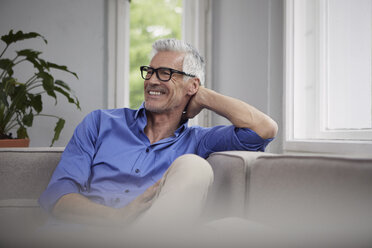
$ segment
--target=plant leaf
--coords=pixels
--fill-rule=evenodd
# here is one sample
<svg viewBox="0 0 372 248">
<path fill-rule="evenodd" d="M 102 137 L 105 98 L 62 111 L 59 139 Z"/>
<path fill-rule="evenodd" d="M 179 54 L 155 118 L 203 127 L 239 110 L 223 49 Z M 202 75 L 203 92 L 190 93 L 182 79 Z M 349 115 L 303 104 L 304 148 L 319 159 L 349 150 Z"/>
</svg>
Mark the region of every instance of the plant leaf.
<svg viewBox="0 0 372 248">
<path fill-rule="evenodd" d="M 4 104 L 0 102 L 0 135 L 5 133 L 4 132 L 4 131 L 6 123 L 3 122 L 5 109 L 5 105 Z"/>
<path fill-rule="evenodd" d="M 14 92 L 15 93 L 11 95 L 12 101 L 13 99 L 13 104 L 15 104 L 15 108 L 18 110 L 22 111 L 24 113 L 27 107 L 28 107 L 26 93 L 26 86 L 23 84 L 21 84 L 17 86 L 19 87 L 15 87 Z"/>
<path fill-rule="evenodd" d="M 31 127 L 33 122 L 34 116 L 32 112 L 28 113 L 30 114 L 24 115 L 22 120 L 23 124 L 29 127 Z"/>
<path fill-rule="evenodd" d="M 35 109 L 37 113 L 40 113 L 42 110 L 42 100 L 41 95 L 35 95 L 37 96 L 29 95 L 31 100 L 31 106 Z"/>
<path fill-rule="evenodd" d="M 13 69 L 12 69 L 14 65 L 13 61 L 9 59 L 0 59 L 0 69 L 4 69 L 2 70 L 7 71 L 9 77 L 11 77 L 13 74 Z"/>
<path fill-rule="evenodd" d="M 2 83 L 0 83 L 0 102 L 5 105 L 3 106 L 9 107 L 8 96 L 13 94 L 14 93 L 15 85 L 15 80 L 16 79 L 7 77 L 2 79 Z"/>
<path fill-rule="evenodd" d="M 24 126 L 20 126 L 17 131 L 17 138 L 20 139 L 28 138 L 28 135 L 27 130 Z"/>
<path fill-rule="evenodd" d="M 62 89 L 62 88 L 54 86 L 56 87 L 54 87 L 55 91 L 56 91 L 62 94 L 67 98 L 69 103 L 72 103 L 76 105 L 77 107 L 78 109 L 79 107 L 78 102 L 75 102 L 75 99 L 72 98 L 69 93 Z"/>
<path fill-rule="evenodd" d="M 3 90 L 0 90 L 0 104 L 3 104 L 4 106 L 9 107 L 9 102 L 8 104 L 7 96 Z"/>
<path fill-rule="evenodd" d="M 69 70 L 68 70 L 67 66 L 62 65 L 58 65 L 50 62 L 46 62 L 48 63 L 48 68 L 52 68 L 65 71 L 70 73 L 73 74 L 78 80 L 78 77 L 76 73 Z"/>
<path fill-rule="evenodd" d="M 40 64 L 36 58 L 30 57 L 26 57 L 27 61 L 28 61 L 33 64 L 36 69 L 38 69 L 39 72 L 44 72 L 45 67 L 44 67 Z"/>
<path fill-rule="evenodd" d="M 71 89 L 68 84 L 67 84 L 61 80 L 57 80 L 56 79 L 55 84 L 60 86 L 65 89 L 69 91 L 71 91 Z"/>
<path fill-rule="evenodd" d="M 1 40 L 5 42 L 8 46 L 9 45 L 18 41 L 24 40 L 26 39 L 35 38 L 39 37 L 43 39 L 46 44 L 47 44 L 47 40 L 41 35 L 35 32 L 24 33 L 21 31 L 19 31 L 15 33 L 13 33 L 13 30 L 10 30 L 8 34 L 1 37 Z"/>
<path fill-rule="evenodd" d="M 55 83 L 55 85 L 59 85 L 60 86 L 68 91 L 67 93 L 69 94 L 70 98 L 71 96 L 72 98 L 71 94 L 68 93 L 69 92 L 71 92 L 71 88 L 64 82 L 61 80 L 56 80 Z M 77 97 L 75 96 L 73 96 L 75 98 L 74 101 L 75 102 L 72 102 L 69 100 L 70 103 L 74 103 L 77 107 L 80 111 L 81 110 L 80 103 Z M 60 92 L 63 94 L 64 94 L 64 93 Z"/>
<path fill-rule="evenodd" d="M 3 78 L 3 84 L 1 88 L 2 91 L 8 96 L 12 96 L 14 94 L 16 86 L 16 85 L 20 84 L 16 81 L 16 79 L 12 77 L 5 77 L 7 78 Z"/>
<path fill-rule="evenodd" d="M 47 62 L 44 60 L 40 58 L 38 58 L 38 60 L 41 66 L 45 67 L 49 72 L 49 67 L 48 62 Z"/>
<path fill-rule="evenodd" d="M 76 104 L 78 109 L 81 110 L 80 103 L 77 97 L 75 97 Z"/>
<path fill-rule="evenodd" d="M 42 52 L 30 49 L 22 49 L 24 50 L 16 51 L 16 52 L 18 56 L 24 56 L 28 58 L 37 58 L 41 53 L 42 55 Z"/>
<path fill-rule="evenodd" d="M 54 80 L 52 76 L 49 73 L 45 72 L 40 72 L 36 75 L 40 78 L 42 78 L 42 84 L 44 89 L 47 93 L 49 95 L 56 99 L 56 95 L 54 91 Z"/>
<path fill-rule="evenodd" d="M 55 132 L 54 137 L 50 146 L 53 146 L 54 142 L 59 139 L 60 134 L 64 126 L 65 122 L 65 120 L 61 118 L 60 117 L 56 124 L 54 131 Z"/>
<path fill-rule="evenodd" d="M 36 69 L 38 69 L 39 72 L 43 72 L 45 69 L 49 70 L 49 69 L 45 63 L 43 63 L 41 62 L 46 62 L 38 58 L 38 57 L 42 52 L 30 49 L 22 49 L 24 50 L 17 51 L 17 55 L 20 56 L 22 56 L 26 58 L 26 60 L 33 64 Z"/>
</svg>

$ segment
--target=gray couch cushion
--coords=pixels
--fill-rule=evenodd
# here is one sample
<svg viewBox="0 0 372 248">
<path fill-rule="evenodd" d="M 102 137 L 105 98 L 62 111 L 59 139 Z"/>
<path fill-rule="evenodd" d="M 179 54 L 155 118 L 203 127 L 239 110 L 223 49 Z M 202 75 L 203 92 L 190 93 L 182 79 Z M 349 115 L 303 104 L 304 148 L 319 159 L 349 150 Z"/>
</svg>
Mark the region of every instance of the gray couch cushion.
<svg viewBox="0 0 372 248">
<path fill-rule="evenodd" d="M 341 158 L 329 157 L 295 156 L 272 156 L 268 157 L 262 156 L 252 164 L 249 183 L 249 198 L 247 212 L 247 218 L 254 220 L 274 224 L 306 225 L 311 224 L 335 224 L 346 225 L 352 228 L 365 224 L 372 223 L 372 159 Z"/>
<path fill-rule="evenodd" d="M 219 152 L 211 154 L 207 160 L 211 165 L 214 172 L 214 182 L 208 195 L 207 204 L 205 210 L 205 215 L 207 219 L 214 219 L 233 216 L 238 217 L 242 217 L 244 214 L 245 205 L 247 194 L 247 176 L 249 176 L 250 166 L 255 159 L 266 153 L 258 152 L 234 151 L 230 151 L 226 152 Z"/>
</svg>

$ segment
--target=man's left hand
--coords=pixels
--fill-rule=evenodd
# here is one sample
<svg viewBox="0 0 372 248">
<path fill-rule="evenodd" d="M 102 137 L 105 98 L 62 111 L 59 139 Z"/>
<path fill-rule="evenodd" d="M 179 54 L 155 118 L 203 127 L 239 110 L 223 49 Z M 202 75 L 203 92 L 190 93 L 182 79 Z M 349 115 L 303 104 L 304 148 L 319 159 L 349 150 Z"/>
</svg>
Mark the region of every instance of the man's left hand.
<svg viewBox="0 0 372 248">
<path fill-rule="evenodd" d="M 202 99 L 203 95 L 205 92 L 206 88 L 200 86 L 198 90 L 190 99 L 185 113 L 184 116 L 185 119 L 189 119 L 193 118 L 198 114 L 199 114 L 204 107 L 203 106 L 201 103 L 202 103 Z"/>
</svg>

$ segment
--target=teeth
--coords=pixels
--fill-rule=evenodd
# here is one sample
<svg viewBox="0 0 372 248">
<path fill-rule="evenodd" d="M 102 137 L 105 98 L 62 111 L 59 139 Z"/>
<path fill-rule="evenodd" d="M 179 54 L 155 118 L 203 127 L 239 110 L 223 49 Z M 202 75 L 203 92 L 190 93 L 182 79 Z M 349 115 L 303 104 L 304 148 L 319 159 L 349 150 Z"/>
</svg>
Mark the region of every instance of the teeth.
<svg viewBox="0 0 372 248">
<path fill-rule="evenodd" d="M 161 95 L 161 92 L 153 91 L 149 91 L 149 94 L 152 95 Z"/>
</svg>

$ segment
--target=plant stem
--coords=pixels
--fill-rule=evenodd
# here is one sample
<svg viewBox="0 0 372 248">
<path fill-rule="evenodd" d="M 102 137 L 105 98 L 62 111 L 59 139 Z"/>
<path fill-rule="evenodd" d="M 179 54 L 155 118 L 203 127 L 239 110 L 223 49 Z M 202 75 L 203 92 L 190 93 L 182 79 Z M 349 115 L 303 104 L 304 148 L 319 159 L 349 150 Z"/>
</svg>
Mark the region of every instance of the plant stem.
<svg viewBox="0 0 372 248">
<path fill-rule="evenodd" d="M 49 117 L 53 117 L 59 119 L 60 117 L 54 115 L 44 114 L 37 114 L 33 116 L 40 116 Z"/>
<path fill-rule="evenodd" d="M 42 86 L 42 84 L 34 85 L 30 84 L 31 85 L 28 85 L 29 86 L 31 87 L 26 89 L 28 90 L 26 91 L 29 91 L 35 88 Z M 36 82 L 32 82 L 34 83 L 38 83 L 38 81 L 34 81 Z M 28 86 L 26 84 L 26 88 Z M 41 82 L 40 80 L 39 82 Z"/>
<path fill-rule="evenodd" d="M 34 95 L 41 95 L 47 92 L 45 91 L 40 92 L 34 93 Z"/>
<path fill-rule="evenodd" d="M 13 123 L 15 124 L 11 124 L 13 125 L 5 129 L 4 133 L 8 133 L 10 131 L 18 125 L 18 123 Z"/>
<path fill-rule="evenodd" d="M 14 63 L 14 67 L 15 66 L 22 62 L 28 60 L 26 59 L 22 59 L 20 60 L 15 63 Z M 15 62 L 15 61 L 18 57 L 18 56 L 12 61 L 14 62 Z"/>
<path fill-rule="evenodd" d="M 7 126 L 4 127 L 4 133 L 6 133 L 10 131 L 12 129 L 18 125 L 18 123 L 13 123 L 16 122 L 16 118 L 15 118 L 9 122 Z"/>
<path fill-rule="evenodd" d="M 8 44 L 2 52 L 0 56 L 1 59 L 2 56 L 5 52 L 9 46 Z"/>
<path fill-rule="evenodd" d="M 7 70 L 3 70 L 3 71 L 0 76 L 0 79 L 4 78 L 7 72 Z"/>
<path fill-rule="evenodd" d="M 30 79 L 27 80 L 25 84 L 27 88 L 28 85 L 32 85 L 35 81 L 33 81 L 37 79 L 37 75 L 32 76 Z"/>
</svg>

